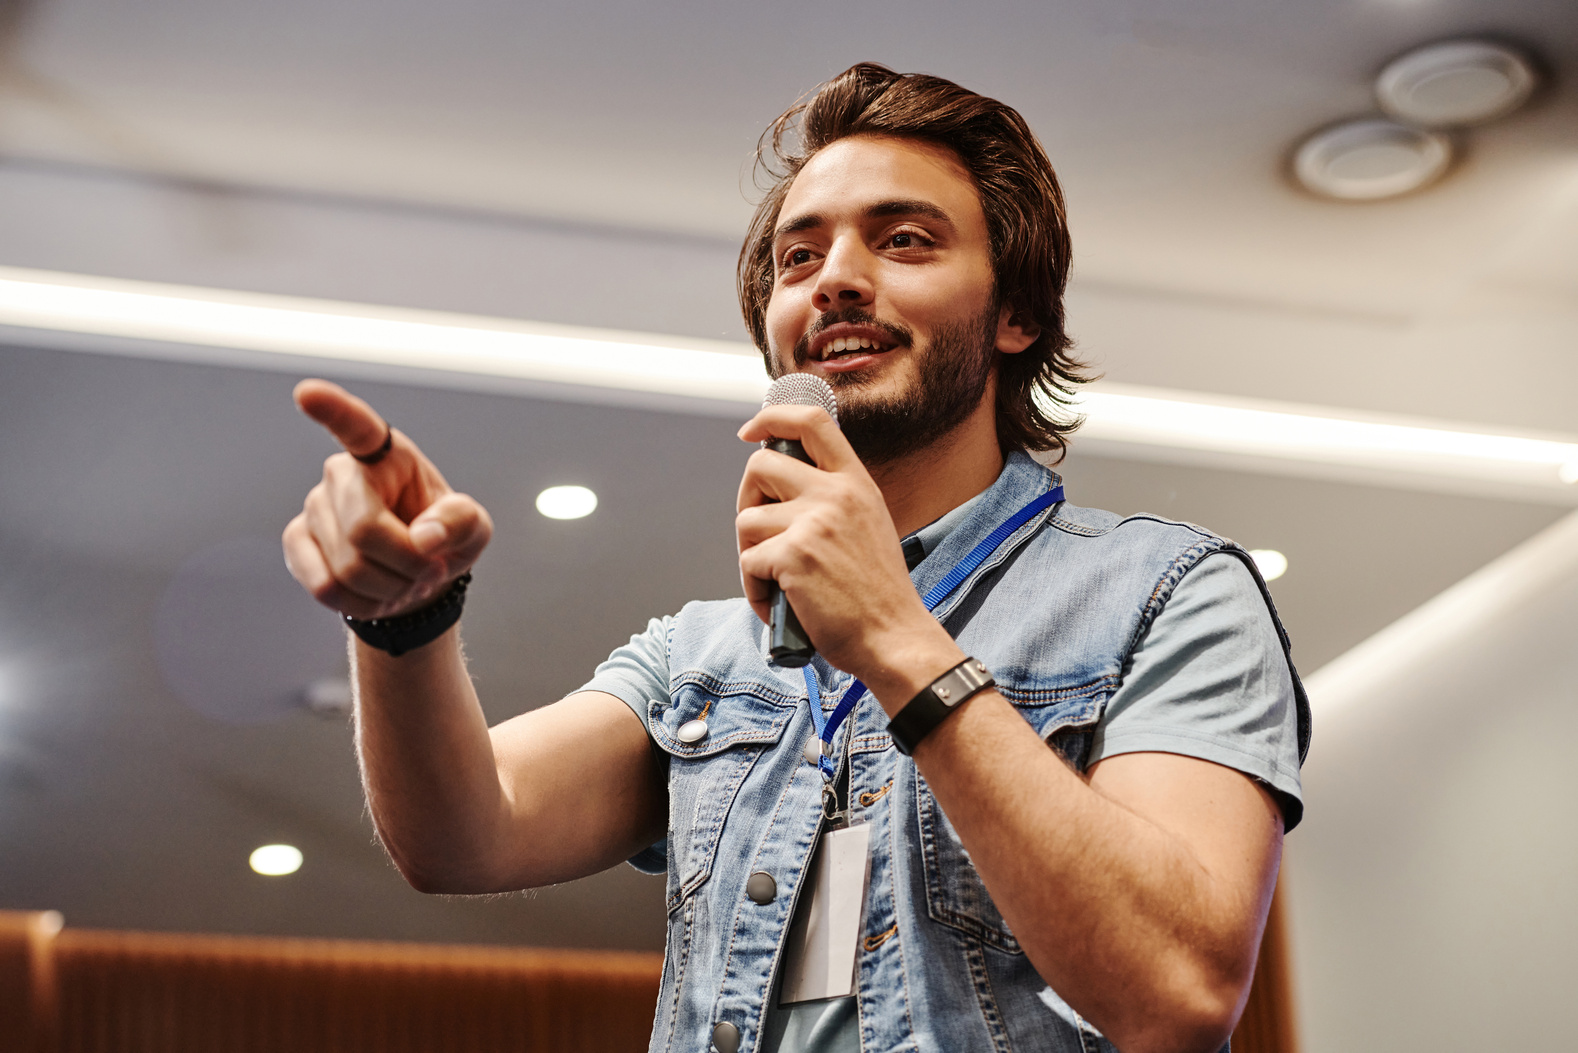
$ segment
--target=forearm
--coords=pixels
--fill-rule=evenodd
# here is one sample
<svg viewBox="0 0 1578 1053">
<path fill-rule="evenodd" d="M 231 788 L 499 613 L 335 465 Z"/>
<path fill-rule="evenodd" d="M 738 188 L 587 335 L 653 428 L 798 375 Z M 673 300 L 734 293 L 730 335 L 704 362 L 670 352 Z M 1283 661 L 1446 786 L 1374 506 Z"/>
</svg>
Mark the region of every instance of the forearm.
<svg viewBox="0 0 1578 1053">
<path fill-rule="evenodd" d="M 1265 902 L 1252 902 L 1271 882 L 1242 881 L 1243 866 L 1218 874 L 1180 837 L 1096 790 L 1062 761 L 999 694 L 988 690 L 946 719 L 916 750 L 915 762 L 957 832 L 992 897 L 1038 971 L 1065 999 L 1128 1053 L 1219 1048 L 1246 992 Z M 926 682 L 964 656 L 953 643 L 935 640 L 871 676 L 882 685 L 877 697 L 893 714 Z M 917 676 L 901 673 L 904 668 L 928 671 Z"/>
<path fill-rule="evenodd" d="M 1002 913 L 1041 975 L 1071 1004 L 1129 1053 L 1220 1048 L 1240 1007 L 1252 971 L 1255 940 L 1245 930 L 1248 919 L 1257 933 L 1266 905 L 1243 903 L 1245 893 L 1233 882 L 1219 880 L 1179 838 L 1091 788 L 1042 742 L 1009 704 L 994 692 L 973 699 L 917 749 L 916 761 Z"/>
<path fill-rule="evenodd" d="M 356 640 L 352 647 L 357 747 L 367 799 L 378 833 L 398 868 L 416 889 L 433 892 L 491 891 L 495 885 L 507 809 L 487 724 L 465 666 L 456 628 L 434 642 L 396 658 Z"/>
</svg>

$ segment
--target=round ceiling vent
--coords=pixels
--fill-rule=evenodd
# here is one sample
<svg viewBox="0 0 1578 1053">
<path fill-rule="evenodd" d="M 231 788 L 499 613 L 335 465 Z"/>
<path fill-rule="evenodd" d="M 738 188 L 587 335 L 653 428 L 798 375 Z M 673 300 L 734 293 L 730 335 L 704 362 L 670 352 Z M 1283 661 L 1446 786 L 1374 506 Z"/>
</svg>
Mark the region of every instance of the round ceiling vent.
<svg viewBox="0 0 1578 1053">
<path fill-rule="evenodd" d="M 1463 126 L 1489 121 L 1512 112 L 1526 101 L 1536 85 L 1536 75 L 1530 60 L 1510 48 L 1490 43 L 1466 40 L 1437 43 L 1410 51 L 1389 63 L 1380 74 L 1375 88 L 1381 109 L 1398 120 L 1428 128 Z"/>
<path fill-rule="evenodd" d="M 1346 122 L 1317 131 L 1301 144 L 1294 155 L 1294 174 L 1305 187 L 1321 196 L 1350 201 L 1377 200 L 1401 195 L 1428 185 L 1445 171 L 1451 160 L 1451 141 L 1445 136 L 1378 118 L 1366 118 Z"/>
</svg>

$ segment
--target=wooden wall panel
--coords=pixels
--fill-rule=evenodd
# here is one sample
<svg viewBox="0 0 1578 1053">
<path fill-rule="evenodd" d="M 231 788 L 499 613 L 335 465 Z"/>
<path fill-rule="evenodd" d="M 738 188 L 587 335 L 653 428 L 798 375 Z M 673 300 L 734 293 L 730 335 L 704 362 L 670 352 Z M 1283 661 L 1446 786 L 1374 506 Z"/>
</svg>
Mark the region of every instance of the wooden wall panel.
<svg viewBox="0 0 1578 1053">
<path fill-rule="evenodd" d="M 65 930 L 55 936 L 45 916 L 0 913 L 0 1053 L 420 1053 L 622 1053 L 647 1047 L 661 969 L 660 955 L 414 945 L 410 944 Z"/>
<path fill-rule="evenodd" d="M 480 1053 L 532 1051 L 586 1053 L 644 1048 L 650 1031 L 662 961 L 658 955 L 446 947 L 354 942 L 67 931 L 57 940 L 61 1020 L 59 1053 L 270 1053 L 287 1049 L 293 1053 Z"/>
<path fill-rule="evenodd" d="M 652 954 L 457 947 L 369 942 L 60 930 L 59 914 L 0 912 L 0 1053 L 617 1053 L 645 1049 L 657 995 L 662 957 Z M 1297 1053 L 1281 886 L 1273 901 L 1248 1003 L 1232 1042 L 1234 1053 Z"/>
<path fill-rule="evenodd" d="M 55 960 L 53 954 L 53 942 L 61 927 L 61 916 L 55 912 L 0 912 L 0 1053 L 53 1053 L 56 1012 Z"/>
</svg>

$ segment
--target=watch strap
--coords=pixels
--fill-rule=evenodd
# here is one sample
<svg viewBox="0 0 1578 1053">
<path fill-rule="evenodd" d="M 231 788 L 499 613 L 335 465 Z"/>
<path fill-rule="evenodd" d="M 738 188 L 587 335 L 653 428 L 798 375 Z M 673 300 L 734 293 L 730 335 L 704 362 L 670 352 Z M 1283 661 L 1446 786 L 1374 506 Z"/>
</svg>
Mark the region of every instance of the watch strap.
<svg viewBox="0 0 1578 1053">
<path fill-rule="evenodd" d="M 989 687 L 995 686 L 995 681 L 984 663 L 974 658 L 966 658 L 923 689 L 889 721 L 888 730 L 900 752 L 907 756 L 950 714 L 963 702 Z"/>
</svg>

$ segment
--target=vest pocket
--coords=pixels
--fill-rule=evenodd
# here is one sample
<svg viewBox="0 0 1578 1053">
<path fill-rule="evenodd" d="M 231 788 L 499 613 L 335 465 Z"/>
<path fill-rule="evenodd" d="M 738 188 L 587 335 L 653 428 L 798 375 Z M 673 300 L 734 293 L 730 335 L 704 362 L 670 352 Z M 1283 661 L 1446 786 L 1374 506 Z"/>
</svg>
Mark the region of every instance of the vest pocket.
<svg viewBox="0 0 1578 1053">
<path fill-rule="evenodd" d="M 998 910 L 956 832 L 923 779 L 916 773 L 918 821 L 928 913 L 933 921 L 957 929 L 989 946 L 1017 955 L 1023 950 Z M 1104 707 L 1105 694 L 1041 701 L 1037 694 L 999 685 L 999 689 L 1047 743 L 1077 769 L 1083 758 L 1070 755 L 1088 747 L 1089 733 Z"/>
<path fill-rule="evenodd" d="M 750 771 L 765 748 L 778 742 L 794 713 L 794 699 L 767 697 L 747 684 L 716 683 L 711 678 L 674 684 L 671 703 L 649 702 L 648 723 L 655 744 L 669 756 L 668 908 L 671 912 L 709 878 L 723 826 Z"/>
</svg>

